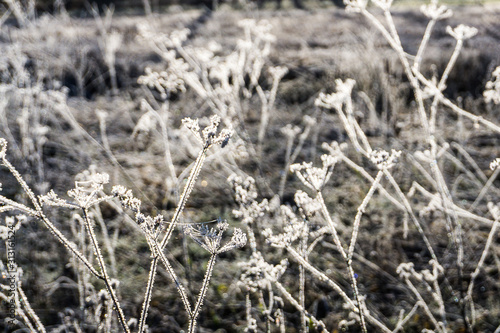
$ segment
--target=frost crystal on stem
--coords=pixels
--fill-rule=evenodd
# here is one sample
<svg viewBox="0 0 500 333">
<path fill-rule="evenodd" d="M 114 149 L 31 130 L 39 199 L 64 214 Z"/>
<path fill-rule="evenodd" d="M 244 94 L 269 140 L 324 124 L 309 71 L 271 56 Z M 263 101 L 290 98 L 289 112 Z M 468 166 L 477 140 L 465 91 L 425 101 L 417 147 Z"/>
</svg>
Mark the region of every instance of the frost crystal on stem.
<svg viewBox="0 0 500 333">
<path fill-rule="evenodd" d="M 236 228 L 230 241 L 221 247 L 222 236 L 224 232 L 229 226 L 227 222 L 218 221 L 215 227 L 210 228 L 205 224 L 185 227 L 184 230 L 185 234 L 189 236 L 202 247 L 212 254 L 219 254 L 235 248 L 242 247 L 246 244 L 246 236 L 240 229 Z"/>
</svg>

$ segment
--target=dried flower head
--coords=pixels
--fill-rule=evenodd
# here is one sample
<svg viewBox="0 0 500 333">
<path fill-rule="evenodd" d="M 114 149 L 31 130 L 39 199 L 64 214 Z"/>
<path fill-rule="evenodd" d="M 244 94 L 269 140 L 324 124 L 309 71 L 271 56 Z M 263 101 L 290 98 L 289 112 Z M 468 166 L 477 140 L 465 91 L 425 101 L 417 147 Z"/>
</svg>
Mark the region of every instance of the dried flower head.
<svg viewBox="0 0 500 333">
<path fill-rule="evenodd" d="M 120 201 L 123 206 L 130 209 L 136 213 L 140 211 L 141 203 L 141 201 L 133 196 L 132 190 L 128 189 L 123 186 L 119 185 L 113 187 L 111 192 L 113 196 L 118 197 Z"/>
<path fill-rule="evenodd" d="M 296 163 L 290 166 L 290 171 L 296 174 L 303 184 L 315 191 L 320 191 L 329 179 L 332 173 L 334 165 L 337 163 L 338 159 L 331 155 L 324 154 L 321 157 L 323 164 L 322 168 L 314 167 L 311 162 L 309 163 L 304 162 L 301 164 Z"/>
<path fill-rule="evenodd" d="M 292 139 L 301 132 L 301 129 L 297 126 L 290 124 L 288 124 L 286 125 L 280 129 L 281 133 L 287 137 L 288 139 Z"/>
<path fill-rule="evenodd" d="M 217 131 L 221 120 L 218 115 L 213 115 L 210 119 L 210 124 L 200 132 L 198 120 L 194 120 L 190 118 L 184 118 L 182 122 L 183 122 L 184 126 L 190 130 L 198 141 L 200 141 L 207 148 L 215 144 L 221 144 L 223 148 L 227 143 L 229 139 L 233 134 L 233 130 L 229 128 L 223 129 L 217 135 Z"/>
<path fill-rule="evenodd" d="M 146 235 L 156 239 L 159 233 L 162 231 L 165 224 L 163 215 L 158 215 L 155 217 L 147 216 L 139 212 L 136 215 L 136 222 Z"/>
<path fill-rule="evenodd" d="M 344 4 L 346 5 L 346 11 L 351 12 L 357 13 L 361 12 L 366 9 L 367 3 L 368 5 L 368 0 L 344 0 Z"/>
<path fill-rule="evenodd" d="M 479 31 L 475 28 L 461 24 L 454 28 L 450 27 L 452 26 L 447 26 L 446 31 L 449 34 L 457 40 L 463 41 L 471 38 L 475 36 L 478 32 Z"/>
<path fill-rule="evenodd" d="M 184 228 L 184 233 L 189 236 L 202 247 L 212 254 L 219 254 L 238 247 L 243 247 L 246 243 L 246 235 L 241 230 L 236 228 L 230 241 L 226 244 L 222 246 L 221 243 L 223 234 L 229 225 L 224 221 L 219 220 L 215 227 L 209 228 L 206 222 L 205 223 L 194 225 L 190 225 Z"/>
<path fill-rule="evenodd" d="M 430 19 L 435 21 L 448 18 L 452 16 L 453 14 L 452 10 L 448 9 L 447 7 L 443 5 L 439 6 L 437 4 L 438 0 L 432 0 L 430 4 L 424 5 L 421 6 L 420 9 L 423 14 Z"/>
<path fill-rule="evenodd" d="M 321 210 L 321 206 L 320 202 L 316 199 L 311 198 L 308 194 L 300 190 L 298 190 L 295 194 L 294 199 L 302 214 L 307 217 L 309 218 L 313 216 L 319 211 Z"/>
<path fill-rule="evenodd" d="M 241 275 L 239 284 L 254 292 L 258 290 L 264 290 L 270 287 L 271 283 L 278 280 L 285 271 L 289 262 L 285 259 L 281 260 L 280 264 L 276 265 L 272 265 L 266 262 L 260 252 L 254 252 L 249 260 L 239 264 L 243 271 Z"/>
<path fill-rule="evenodd" d="M 238 209 L 233 210 L 233 214 L 238 218 L 242 218 L 242 223 L 247 224 L 254 223 L 258 218 L 262 217 L 269 208 L 269 204 L 267 199 L 263 199 L 259 204 L 256 200 L 257 194 L 255 186 L 255 181 L 252 177 L 248 177 L 244 180 L 235 174 L 228 177 L 228 181 L 231 185 L 235 193 L 235 200 L 240 205 Z"/>
<path fill-rule="evenodd" d="M 493 71 L 491 80 L 486 83 L 486 89 L 483 94 L 484 97 L 486 102 L 492 102 L 495 104 L 500 104 L 500 66 L 499 66 Z"/>
<path fill-rule="evenodd" d="M 336 88 L 336 92 L 331 94 L 320 93 L 318 97 L 315 101 L 315 105 L 329 109 L 337 109 L 341 108 L 344 102 L 351 97 L 352 90 L 356 82 L 355 80 L 349 79 L 343 81 L 340 79 L 335 79 Z"/>
<path fill-rule="evenodd" d="M 401 154 L 401 151 L 397 151 L 393 149 L 392 148 L 391 153 L 381 149 L 377 149 L 379 150 L 373 150 L 370 154 L 370 159 L 380 170 L 393 168 L 392 167 L 396 164 L 398 158 Z"/>
<path fill-rule="evenodd" d="M 408 263 L 401 263 L 398 267 L 396 271 L 397 274 L 403 279 L 408 279 L 412 277 L 414 277 L 418 280 L 422 280 L 422 276 L 421 274 L 416 272 L 414 268 L 414 264 L 410 262 Z"/>
</svg>

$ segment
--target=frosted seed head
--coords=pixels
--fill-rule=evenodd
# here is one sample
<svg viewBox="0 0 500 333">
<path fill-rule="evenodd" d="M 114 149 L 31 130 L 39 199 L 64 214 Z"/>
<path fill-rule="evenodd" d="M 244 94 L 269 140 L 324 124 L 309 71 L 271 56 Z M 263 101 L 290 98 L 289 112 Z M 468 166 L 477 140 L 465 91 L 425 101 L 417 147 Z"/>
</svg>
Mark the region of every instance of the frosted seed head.
<svg viewBox="0 0 500 333">
<path fill-rule="evenodd" d="M 489 168 L 490 166 L 490 169 L 494 171 L 495 170 L 500 167 L 500 158 L 497 158 L 491 162 Z"/>
<path fill-rule="evenodd" d="M 300 209 L 303 214 L 309 218 L 313 216 L 319 211 L 321 210 L 321 205 L 318 201 L 318 200 L 311 198 L 308 194 L 300 190 L 295 193 L 294 200 Z"/>
<path fill-rule="evenodd" d="M 398 158 L 401 154 L 401 151 L 391 150 L 391 153 L 381 149 L 377 149 L 379 150 L 373 150 L 370 154 L 370 159 L 380 170 L 393 168 L 392 167 L 396 164 Z"/>
<path fill-rule="evenodd" d="M 484 98 L 487 103 L 492 102 L 495 104 L 500 104 L 500 66 L 499 66 L 493 71 L 491 80 L 487 82 L 485 87 L 486 89 L 483 94 Z"/>
<path fill-rule="evenodd" d="M 450 27 L 452 26 L 447 26 L 446 31 L 449 34 L 457 40 L 466 40 L 471 38 L 475 36 L 478 32 L 479 31 L 475 28 L 461 24 L 454 28 Z"/>
<path fill-rule="evenodd" d="M 488 202 L 487 206 L 490 213 L 495 220 L 499 220 L 500 218 L 500 206 L 499 204 L 495 204 L 492 202 Z"/>
<path fill-rule="evenodd" d="M 260 252 L 254 252 L 248 261 L 243 262 L 239 264 L 242 269 L 239 285 L 243 286 L 249 290 L 254 292 L 258 290 L 265 290 L 271 286 L 271 282 L 277 281 L 286 270 L 288 263 L 286 259 L 282 260 L 278 265 L 274 265 L 267 263 Z"/>
<path fill-rule="evenodd" d="M 299 134 L 301 130 L 300 129 L 298 126 L 295 126 L 291 124 L 288 124 L 286 125 L 280 129 L 281 133 L 287 137 L 287 138 L 291 139 L 295 138 L 295 136 Z"/>
<path fill-rule="evenodd" d="M 388 11 L 390 8 L 392 4 L 393 0 L 372 0 L 373 3 L 378 7 L 385 11 Z"/>
<path fill-rule="evenodd" d="M 369 0 L 344 0 L 344 4 L 346 5 L 346 11 L 349 12 L 357 13 L 361 12 L 366 9 L 366 8 L 368 1 Z"/>
<path fill-rule="evenodd" d="M 420 8 L 421 12 L 427 17 L 432 20 L 439 20 L 448 18 L 452 16 L 453 14 L 452 10 L 448 9 L 447 7 L 443 5 L 439 6 L 437 5 L 437 1 L 432 1 L 431 4 L 423 5 Z"/>
<path fill-rule="evenodd" d="M 200 128 L 198 119 L 196 119 L 194 120 L 188 117 L 187 117 L 182 120 L 183 125 L 192 132 L 195 137 L 201 142 L 203 141 L 200 135 Z"/>
<path fill-rule="evenodd" d="M 0 138 L 0 158 L 5 158 L 7 149 L 7 140 L 3 138 Z"/>
</svg>

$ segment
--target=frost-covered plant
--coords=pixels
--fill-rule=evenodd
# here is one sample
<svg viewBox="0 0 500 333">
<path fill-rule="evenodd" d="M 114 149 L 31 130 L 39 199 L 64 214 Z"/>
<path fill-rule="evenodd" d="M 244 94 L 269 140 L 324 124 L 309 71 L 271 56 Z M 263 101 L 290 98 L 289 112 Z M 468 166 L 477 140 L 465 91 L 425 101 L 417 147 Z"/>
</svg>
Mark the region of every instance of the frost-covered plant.
<svg viewBox="0 0 500 333">
<path fill-rule="evenodd" d="M 222 53 L 220 45 L 212 41 L 204 47 L 194 47 L 187 44 L 191 33 L 188 29 L 177 30 L 169 34 L 164 34 L 154 30 L 152 25 L 142 24 L 138 26 L 141 38 L 155 49 L 165 62 L 166 68 L 158 72 L 146 67 L 146 74 L 141 76 L 138 82 L 158 92 L 163 103 L 167 103 L 172 93 L 184 92 L 187 88 L 195 93 L 202 101 L 208 104 L 212 111 L 220 116 L 223 123 L 235 129 L 235 141 L 242 140 L 246 155 L 260 165 L 262 160 L 262 152 L 267 130 L 274 112 L 279 83 L 288 70 L 284 66 L 271 67 L 267 65 L 272 43 L 276 40 L 271 33 L 272 26 L 266 20 L 258 21 L 246 19 L 237 24 L 243 29 L 244 37 L 236 42 L 235 50 L 227 54 Z M 257 138 L 253 140 L 243 126 L 251 109 L 249 102 L 252 98 L 260 101 L 260 123 Z"/>
</svg>

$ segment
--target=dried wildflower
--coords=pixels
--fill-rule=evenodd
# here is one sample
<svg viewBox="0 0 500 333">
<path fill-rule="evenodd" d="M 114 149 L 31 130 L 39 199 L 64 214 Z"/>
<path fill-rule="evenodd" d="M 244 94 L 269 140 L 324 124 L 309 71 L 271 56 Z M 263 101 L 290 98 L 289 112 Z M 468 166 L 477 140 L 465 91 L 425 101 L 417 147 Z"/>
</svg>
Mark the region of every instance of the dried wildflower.
<svg viewBox="0 0 500 333">
<path fill-rule="evenodd" d="M 111 191 L 111 192 L 113 196 L 118 197 L 120 201 L 123 206 L 130 209 L 135 212 L 140 212 L 141 202 L 138 198 L 133 197 L 132 190 L 128 189 L 123 186 L 119 185 L 115 186 L 114 185 Z"/>
<path fill-rule="evenodd" d="M 0 226 L 0 239 L 4 240 L 8 240 L 9 232 L 14 232 L 20 229 L 21 225 L 27 221 L 27 216 L 22 214 L 14 216 L 7 216 L 5 217 L 5 221 L 6 225 L 4 226 Z"/>
<path fill-rule="evenodd" d="M 184 227 L 185 234 L 189 236 L 197 243 L 212 254 L 219 254 L 238 247 L 243 247 L 246 243 L 246 235 L 239 229 L 235 229 L 231 240 L 225 245 L 221 246 L 221 242 L 223 233 L 229 226 L 226 222 L 218 221 L 215 227 L 210 228 L 205 224 Z"/>
<path fill-rule="evenodd" d="M 167 98 L 171 92 L 185 92 L 186 90 L 184 82 L 182 75 L 178 71 L 170 70 L 163 71 L 159 72 L 152 71 L 152 68 L 146 67 L 145 71 L 145 75 L 140 76 L 137 82 L 141 84 L 145 85 L 152 89 L 156 89 L 161 95 L 163 99 Z M 171 66 L 168 67 L 171 69 Z"/>
<path fill-rule="evenodd" d="M 355 80 L 349 79 L 345 80 L 345 82 L 340 79 L 335 79 L 336 88 L 336 92 L 331 94 L 320 93 L 318 97 L 315 101 L 315 105 L 329 109 L 337 109 L 341 108 L 343 104 L 346 100 L 350 98 L 353 88 L 356 82 Z"/>
<path fill-rule="evenodd" d="M 417 280 L 421 281 L 423 277 L 422 274 L 416 272 L 414 268 L 414 264 L 410 262 L 411 263 L 401 263 L 398 267 L 396 271 L 397 274 L 403 279 L 408 279 L 414 276 Z"/>
<path fill-rule="evenodd" d="M 492 75 L 492 79 L 486 83 L 486 89 L 483 94 L 484 97 L 486 102 L 492 102 L 495 104 L 500 104 L 500 66 L 499 66 L 493 71 Z"/>
<path fill-rule="evenodd" d="M 392 4 L 393 0 L 372 0 L 373 3 L 378 7 L 385 11 L 389 11 L 390 8 Z"/>
<path fill-rule="evenodd" d="M 229 128 L 224 129 L 217 134 L 218 127 L 220 123 L 220 117 L 214 114 L 210 119 L 210 124 L 206 127 L 200 133 L 200 129 L 199 125 L 198 120 L 194 120 L 190 118 L 184 118 L 183 121 L 184 126 L 190 130 L 194 135 L 196 139 L 205 145 L 206 149 L 207 148 L 215 144 L 220 144 L 224 147 L 233 133 L 233 130 Z"/>
<path fill-rule="evenodd" d="M 51 189 L 47 194 L 39 196 L 39 200 L 42 205 L 53 206 L 65 207 L 72 208 L 77 208 L 77 207 L 70 204 L 63 199 L 59 198 L 57 194 Z"/>
<path fill-rule="evenodd" d="M 463 41 L 471 38 L 475 36 L 478 32 L 479 31 L 475 28 L 461 24 L 454 28 L 450 27 L 452 26 L 447 26 L 446 31 L 449 34 L 457 40 Z"/>
<path fill-rule="evenodd" d="M 278 81 L 282 79 L 288 72 L 288 68 L 281 66 L 278 66 L 274 67 L 270 67 L 268 70 L 273 79 L 273 80 Z"/>
<path fill-rule="evenodd" d="M 7 149 L 7 140 L 3 139 L 5 138 L 0 138 L 0 158 L 5 158 Z"/>
<path fill-rule="evenodd" d="M 444 269 L 436 260 L 432 259 L 429 262 L 432 268 L 432 271 L 427 269 L 421 271 L 421 273 L 423 277 L 427 282 L 432 283 L 436 281 L 437 281 L 438 277 L 442 275 L 444 273 Z"/>
<path fill-rule="evenodd" d="M 255 27 L 256 25 L 256 21 L 253 19 L 241 19 L 237 24 L 238 26 L 243 28 L 246 29 L 251 29 Z"/>
<path fill-rule="evenodd" d="M 320 202 L 316 199 L 311 198 L 308 194 L 300 190 L 299 190 L 295 193 L 294 200 L 303 214 L 307 217 L 311 217 L 315 215 L 316 213 L 317 212 L 321 210 L 321 206 Z"/>
<path fill-rule="evenodd" d="M 452 16 L 453 14 L 452 10 L 448 9 L 447 7 L 443 5 L 439 6 L 437 4 L 438 0 L 432 0 L 430 4 L 421 6 L 420 9 L 423 14 L 430 19 L 435 21 L 448 18 Z"/>
<path fill-rule="evenodd" d="M 392 148 L 391 153 L 381 149 L 377 149 L 379 150 L 373 150 L 370 154 L 370 159 L 380 170 L 393 168 L 392 167 L 397 163 L 397 158 L 401 155 L 401 151 L 397 151 L 393 149 Z"/>
<path fill-rule="evenodd" d="M 320 191 L 329 179 L 332 173 L 334 165 L 337 163 L 338 159 L 332 155 L 328 155 L 324 154 L 321 157 L 323 164 L 322 168 L 313 167 L 311 161 L 310 163 L 294 164 L 290 165 L 290 171 L 296 174 L 299 179 L 303 182 L 303 184 L 316 191 Z"/>
<path fill-rule="evenodd" d="M 495 220 L 499 220 L 500 218 L 500 206 L 499 204 L 495 204 L 492 202 L 488 202 L 487 206 L 492 216 Z"/>
<path fill-rule="evenodd" d="M 325 141 L 321 146 L 322 148 L 328 151 L 330 155 L 336 158 L 339 160 L 343 154 L 342 150 L 344 150 L 348 147 L 347 143 L 343 143 L 339 144 L 335 141 L 333 141 L 329 144 L 328 145 Z"/>
<path fill-rule="evenodd" d="M 286 270 L 288 263 L 287 259 L 281 260 L 279 265 L 272 265 L 266 262 L 260 252 L 255 252 L 248 261 L 239 264 L 243 271 L 241 275 L 239 284 L 242 285 L 252 292 L 268 288 L 272 282 L 277 281 Z"/>
<path fill-rule="evenodd" d="M 495 170 L 500 167 L 500 158 L 497 158 L 491 162 L 489 167 L 490 167 L 491 170 Z"/>
<path fill-rule="evenodd" d="M 150 236 L 156 239 L 158 235 L 163 228 L 165 223 L 163 215 L 158 215 L 155 217 L 147 216 L 139 212 L 136 215 L 136 221 L 140 228 L 144 231 L 146 235 Z"/>
<path fill-rule="evenodd" d="M 281 211 L 285 225 L 283 229 L 283 233 L 276 235 L 275 236 L 270 228 L 266 228 L 262 233 L 266 238 L 268 243 L 274 247 L 283 248 L 290 246 L 295 240 L 304 238 L 308 234 L 309 230 L 308 225 L 304 221 L 300 221 L 290 208 L 287 206 L 281 205 Z"/>
</svg>

